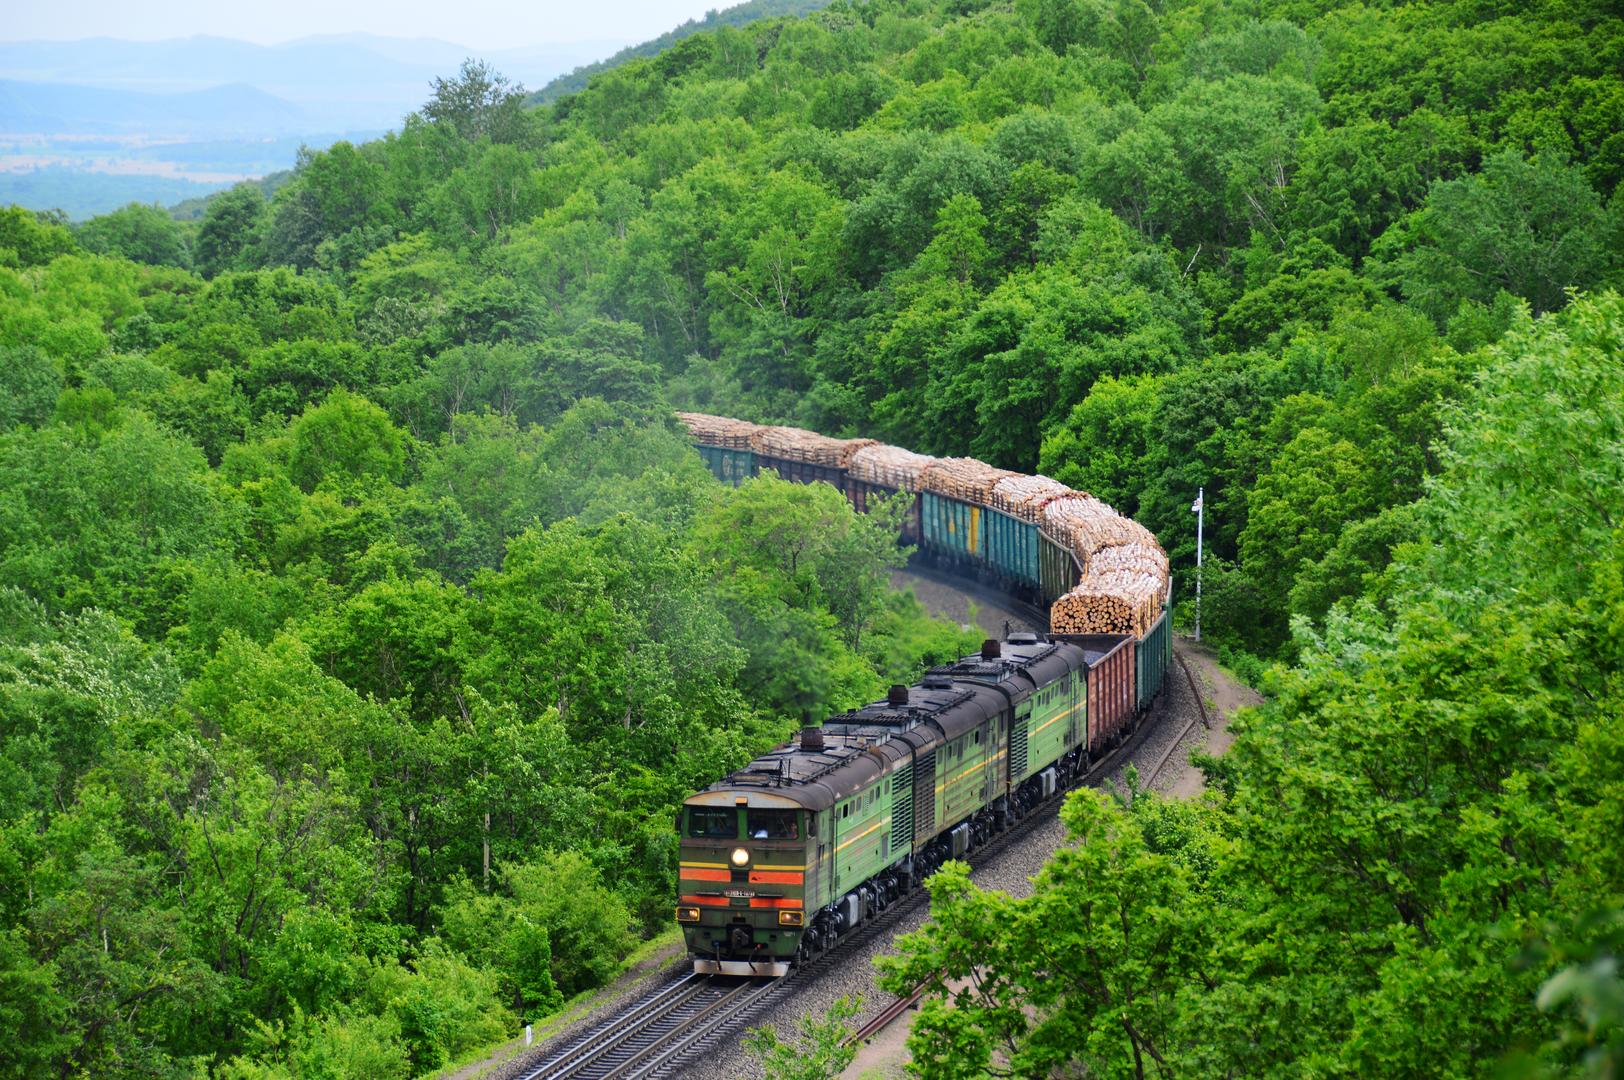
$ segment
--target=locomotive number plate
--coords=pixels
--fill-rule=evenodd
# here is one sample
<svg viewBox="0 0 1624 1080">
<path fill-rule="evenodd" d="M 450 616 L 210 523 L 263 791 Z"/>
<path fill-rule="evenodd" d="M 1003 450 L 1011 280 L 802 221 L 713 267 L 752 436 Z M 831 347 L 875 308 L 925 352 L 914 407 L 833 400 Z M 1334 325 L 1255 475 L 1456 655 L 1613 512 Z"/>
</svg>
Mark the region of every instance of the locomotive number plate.
<svg viewBox="0 0 1624 1080">
<path fill-rule="evenodd" d="M 724 895 L 734 898 L 750 898 L 755 896 L 754 890 L 738 889 L 728 889 L 724 891 Z"/>
</svg>

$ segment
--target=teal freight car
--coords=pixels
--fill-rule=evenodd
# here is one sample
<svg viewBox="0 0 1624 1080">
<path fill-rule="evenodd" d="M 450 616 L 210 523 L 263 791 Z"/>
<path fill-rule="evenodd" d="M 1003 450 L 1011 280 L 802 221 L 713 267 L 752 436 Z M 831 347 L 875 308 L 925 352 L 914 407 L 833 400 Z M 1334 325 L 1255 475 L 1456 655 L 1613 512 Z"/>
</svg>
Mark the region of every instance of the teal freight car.
<svg viewBox="0 0 1624 1080">
<path fill-rule="evenodd" d="M 1009 591 L 1019 594 L 1034 592 L 1040 583 L 1038 526 L 989 507 L 983 511 L 985 556 L 988 567 L 994 575 L 1010 586 Z"/>
</svg>

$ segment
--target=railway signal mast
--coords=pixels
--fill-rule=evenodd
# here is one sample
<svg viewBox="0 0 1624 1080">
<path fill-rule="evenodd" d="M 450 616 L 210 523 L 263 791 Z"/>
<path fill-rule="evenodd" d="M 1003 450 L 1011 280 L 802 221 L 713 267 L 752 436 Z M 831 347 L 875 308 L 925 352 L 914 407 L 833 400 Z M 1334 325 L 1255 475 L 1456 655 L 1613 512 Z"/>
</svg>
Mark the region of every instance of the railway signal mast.
<svg viewBox="0 0 1624 1080">
<path fill-rule="evenodd" d="M 1198 496 L 1191 509 L 1198 517 L 1197 576 L 1194 641 L 1201 641 L 1201 573 L 1203 550 L 1204 512 L 1204 486 L 1198 489 Z"/>
</svg>

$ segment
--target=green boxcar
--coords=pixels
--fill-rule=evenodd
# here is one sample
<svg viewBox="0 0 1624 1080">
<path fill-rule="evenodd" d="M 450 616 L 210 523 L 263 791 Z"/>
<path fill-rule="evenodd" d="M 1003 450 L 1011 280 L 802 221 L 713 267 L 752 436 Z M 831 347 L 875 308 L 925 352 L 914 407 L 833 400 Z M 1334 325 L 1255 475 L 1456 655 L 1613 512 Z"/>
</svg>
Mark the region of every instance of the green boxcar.
<svg viewBox="0 0 1624 1080">
<path fill-rule="evenodd" d="M 1140 710 L 1145 710 L 1163 685 L 1172 655 L 1172 637 L 1168 613 L 1165 609 L 1153 626 L 1136 645 L 1137 705 Z"/>
<path fill-rule="evenodd" d="M 951 562 L 980 563 L 985 561 L 983 529 L 987 512 L 983 508 L 925 491 L 921 496 L 923 544 Z"/>
<path fill-rule="evenodd" d="M 1071 551 L 1038 529 L 1038 539 L 1039 584 L 1043 601 L 1049 605 L 1076 586 L 1081 572 Z"/>
<path fill-rule="evenodd" d="M 734 449 L 697 445 L 696 449 L 707 466 L 717 478 L 723 482 L 736 486 L 756 474 L 755 456 L 751 450 Z"/>
<path fill-rule="evenodd" d="M 1036 526 L 996 510 L 986 508 L 982 515 L 984 524 L 986 560 L 993 569 L 1005 577 L 1019 584 L 1035 586 L 1039 584 L 1039 551 L 1038 530 Z"/>
</svg>

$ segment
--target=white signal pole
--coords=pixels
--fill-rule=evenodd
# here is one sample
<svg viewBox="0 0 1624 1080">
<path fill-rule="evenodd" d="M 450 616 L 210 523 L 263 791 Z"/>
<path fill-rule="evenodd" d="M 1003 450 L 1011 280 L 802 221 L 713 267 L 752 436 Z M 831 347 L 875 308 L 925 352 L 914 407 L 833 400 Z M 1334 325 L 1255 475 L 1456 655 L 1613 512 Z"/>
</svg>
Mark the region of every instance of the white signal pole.
<svg viewBox="0 0 1624 1080">
<path fill-rule="evenodd" d="M 1199 642 L 1201 638 L 1200 620 L 1202 579 L 1201 574 L 1203 554 L 1204 512 L 1204 486 L 1198 489 L 1198 497 L 1192 506 L 1192 512 L 1196 513 L 1198 517 L 1197 578 L 1196 593 L 1196 607 L 1194 640 Z"/>
</svg>

